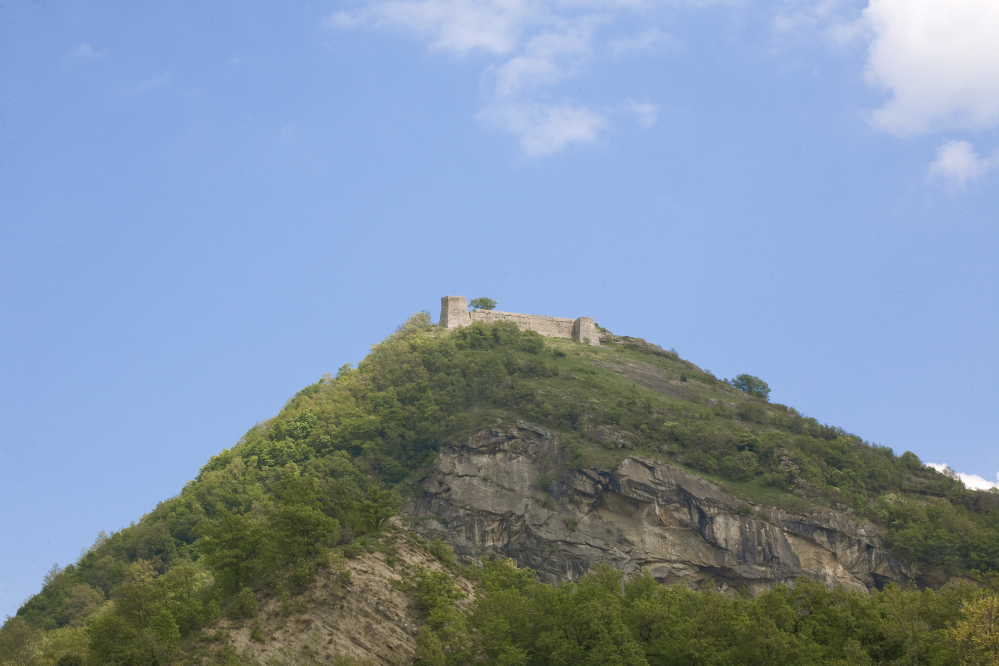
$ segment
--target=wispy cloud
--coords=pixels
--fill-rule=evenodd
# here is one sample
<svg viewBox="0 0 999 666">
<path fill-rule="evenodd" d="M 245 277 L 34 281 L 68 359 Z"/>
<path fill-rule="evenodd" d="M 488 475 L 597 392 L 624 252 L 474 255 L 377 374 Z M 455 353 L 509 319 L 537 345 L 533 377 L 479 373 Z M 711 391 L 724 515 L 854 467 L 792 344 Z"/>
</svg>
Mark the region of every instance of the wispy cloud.
<svg viewBox="0 0 999 666">
<path fill-rule="evenodd" d="M 955 472 L 949 465 L 934 463 L 926 463 L 926 465 L 952 478 L 961 480 L 967 488 L 978 490 L 987 490 L 999 487 L 999 473 L 996 474 L 997 482 L 991 482 L 978 475 Z"/>
<path fill-rule="evenodd" d="M 495 92 L 498 97 L 508 97 L 524 91 L 529 92 L 542 86 L 555 84 L 574 75 L 592 53 L 591 43 L 594 30 L 600 20 L 593 17 L 584 17 L 579 20 L 567 23 L 559 29 L 545 31 L 529 39 L 520 53 L 497 68 Z"/>
<path fill-rule="evenodd" d="M 74 51 L 73 55 L 80 58 L 96 58 L 104 56 L 89 43 L 80 43 L 78 48 Z"/>
<path fill-rule="evenodd" d="M 559 105 L 537 104 L 514 104 L 490 106 L 479 113 L 477 118 L 486 124 L 518 135 L 523 153 L 529 157 L 540 157 L 550 155 L 572 144 L 584 144 L 596 141 L 606 122 L 603 116 L 583 106 L 567 103 Z"/>
<path fill-rule="evenodd" d="M 611 51 L 617 54 L 624 54 L 634 52 L 664 51 L 678 54 L 684 52 L 687 47 L 683 41 L 665 32 L 657 27 L 655 27 L 636 34 L 613 37 L 608 40 L 608 46 Z"/>
<path fill-rule="evenodd" d="M 777 36 L 783 38 L 811 38 L 818 33 L 836 38 L 837 32 L 846 23 L 853 3 L 843 0 L 783 0 L 774 6 L 773 27 Z"/>
<path fill-rule="evenodd" d="M 629 99 L 625 100 L 624 107 L 635 115 L 636 121 L 640 127 L 647 129 L 655 125 L 658 119 L 658 106 L 649 102 L 641 103 Z"/>
<path fill-rule="evenodd" d="M 339 28 L 369 25 L 373 27 L 392 27 L 406 30 L 430 41 L 430 48 L 463 54 L 478 50 L 499 56 L 513 51 L 523 31 L 529 26 L 543 21 L 546 10 L 542 3 L 525 0 L 376 0 L 360 11 L 352 12 L 338 12 L 332 15 L 328 22 L 330 26 Z"/>
<path fill-rule="evenodd" d="M 616 21 L 626 15 L 640 14 L 647 19 L 662 0 L 369 0 L 361 9 L 351 12 L 339 11 L 328 18 L 328 26 L 339 29 L 373 28 L 399 30 L 426 40 L 430 49 L 460 57 L 479 56 L 492 60 L 485 68 L 487 85 L 479 121 L 517 136 L 524 154 L 532 158 L 549 155 L 573 144 L 593 143 L 610 124 L 604 114 L 579 101 L 552 103 L 556 86 L 582 75 L 593 60 L 611 55 L 654 50 L 682 51 L 684 44 L 654 25 L 639 34 L 615 32 Z M 655 123 L 655 106 L 648 103 L 631 107 L 643 128 Z M 665 0 L 673 4 L 712 4 L 720 0 Z"/>
<path fill-rule="evenodd" d="M 928 179 L 942 182 L 953 189 L 962 189 L 971 181 L 978 179 L 994 168 L 999 165 L 999 157 L 985 158 L 977 154 L 971 142 L 959 140 L 952 140 L 941 145 L 938 149 L 936 158 L 928 168 Z"/>
<path fill-rule="evenodd" d="M 134 92 L 139 93 L 162 87 L 166 87 L 172 85 L 172 78 L 168 72 L 163 74 L 153 76 L 143 82 L 134 89 Z"/>
</svg>

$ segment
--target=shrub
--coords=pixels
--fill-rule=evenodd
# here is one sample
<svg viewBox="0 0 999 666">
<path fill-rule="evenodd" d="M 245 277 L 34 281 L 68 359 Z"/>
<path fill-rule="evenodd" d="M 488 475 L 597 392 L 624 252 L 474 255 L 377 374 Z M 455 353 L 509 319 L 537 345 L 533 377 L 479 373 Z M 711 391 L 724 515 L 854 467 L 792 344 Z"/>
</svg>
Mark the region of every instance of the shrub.
<svg viewBox="0 0 999 666">
<path fill-rule="evenodd" d="M 236 597 L 234 609 L 240 617 L 247 618 L 256 618 L 258 611 L 258 603 L 253 590 L 248 587 L 244 587 Z"/>
<path fill-rule="evenodd" d="M 751 422 L 762 423 L 765 419 L 767 413 L 764 407 L 756 402 L 749 400 L 745 400 L 738 406 L 738 414 L 740 419 L 744 421 Z"/>
<path fill-rule="evenodd" d="M 704 472 L 713 473 L 717 471 L 717 462 L 710 454 L 703 452 L 698 452 L 689 457 L 687 464 Z"/>
<path fill-rule="evenodd" d="M 443 540 L 435 539 L 428 545 L 428 551 L 445 566 L 452 569 L 457 566 L 456 560 L 453 551 Z"/>
<path fill-rule="evenodd" d="M 725 457 L 722 461 L 722 470 L 726 477 L 738 480 L 746 480 L 754 477 L 759 468 L 757 455 L 751 451 L 746 450 L 739 453 Z"/>
</svg>

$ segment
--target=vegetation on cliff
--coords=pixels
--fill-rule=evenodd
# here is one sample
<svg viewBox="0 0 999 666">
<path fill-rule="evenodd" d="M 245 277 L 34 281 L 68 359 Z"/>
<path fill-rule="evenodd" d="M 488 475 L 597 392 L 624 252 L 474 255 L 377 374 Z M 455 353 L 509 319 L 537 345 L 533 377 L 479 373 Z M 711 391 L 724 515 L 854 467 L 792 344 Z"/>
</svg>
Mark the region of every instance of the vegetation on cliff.
<svg viewBox="0 0 999 666">
<path fill-rule="evenodd" d="M 741 594 L 731 599 L 715 592 L 659 585 L 647 572 L 627 580 L 607 565 L 598 565 L 578 582 L 557 587 L 537 583 L 532 570 L 519 568 L 510 560 L 493 560 L 476 572 L 480 585 L 470 614 L 459 612 L 453 602 L 461 593 L 443 575 L 418 575 L 415 589 L 428 611 L 428 620 L 419 639 L 416 663 L 427 666 L 459 666 L 469 664 L 541 666 L 601 666 L 612 664 L 635 666 L 731 664 L 789 666 L 805 665 L 856 666 L 879 664 L 999 664 L 999 597 L 996 586 L 953 585 L 940 590 L 899 589 L 894 583 L 866 595 L 802 580 L 791 589 L 779 586 L 753 598 Z"/>
<path fill-rule="evenodd" d="M 138 523 L 99 539 L 75 564 L 51 572 L 43 586 L 0 631 L 0 662 L 20 664 L 145 664 L 196 663 L 207 658 L 239 663 L 210 630 L 222 617 L 252 623 L 261 598 L 291 598 L 308 585 L 319 569 L 345 572 L 344 559 L 378 546 L 378 533 L 434 459 L 441 442 L 458 440 L 500 419 L 525 419 L 557 431 L 569 466 L 612 466 L 628 455 L 654 457 L 687 466 L 747 500 L 836 505 L 884 527 L 886 544 L 901 560 L 954 573 L 999 571 L 999 511 L 982 511 L 981 498 L 954 479 L 923 466 L 915 455 L 868 444 L 856 436 L 734 388 L 669 351 L 633 338 L 612 338 L 601 348 L 545 338 L 504 322 L 441 332 L 424 312 L 413 317 L 359 364 L 302 389 L 276 417 L 252 427 L 234 447 L 213 457 L 179 495 L 160 504 Z M 587 623 L 554 611 L 590 597 L 621 611 L 610 642 L 637 641 L 649 625 L 662 629 L 681 615 L 691 628 L 704 624 L 704 613 L 720 613 L 718 635 L 732 638 L 768 604 L 802 610 L 802 594 L 819 595 L 817 587 L 802 586 L 750 600 L 650 587 L 646 578 L 627 583 L 622 597 L 611 572 L 599 571 L 578 585 L 555 589 L 528 583 L 532 576 L 489 565 L 482 574 L 483 594 L 470 617 L 439 602 L 422 581 L 414 593 L 425 596 L 430 629 L 422 646 L 426 663 L 579 663 L 555 637 L 574 635 L 578 646 Z M 887 595 L 897 595 L 920 639 L 957 649 L 944 628 L 957 630 L 962 604 L 972 604 L 979 593 L 964 588 L 935 597 L 890 589 L 868 599 L 841 594 L 821 603 L 847 609 L 851 626 L 882 622 Z M 648 663 L 793 663 L 789 661 L 739 661 L 721 646 L 709 662 L 703 657 L 712 638 L 691 634 L 689 645 L 666 661 L 641 647 Z M 880 634 L 856 630 L 831 648 L 802 647 L 803 663 L 838 663 L 847 647 Z M 495 638 L 498 651 L 469 653 L 447 646 L 452 625 L 484 642 L 487 629 Z M 519 639 L 513 611 L 548 617 L 544 636 L 537 622 Z M 636 364 L 656 368 L 662 385 L 638 384 L 628 376 Z M 809 623 L 798 617 L 786 631 L 815 637 L 825 619 Z M 647 596 L 654 609 L 640 612 L 635 604 Z M 890 663 L 884 655 L 868 652 L 874 663 Z M 511 604 L 486 614 L 485 603 Z M 642 612 L 661 614 L 639 621 Z"/>
</svg>

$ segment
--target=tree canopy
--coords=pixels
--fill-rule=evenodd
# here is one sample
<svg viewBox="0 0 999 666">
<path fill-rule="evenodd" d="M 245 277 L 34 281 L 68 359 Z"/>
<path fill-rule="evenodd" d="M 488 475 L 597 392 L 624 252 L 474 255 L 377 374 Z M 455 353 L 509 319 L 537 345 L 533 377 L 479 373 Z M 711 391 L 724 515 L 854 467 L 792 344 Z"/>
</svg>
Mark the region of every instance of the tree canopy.
<svg viewBox="0 0 999 666">
<path fill-rule="evenodd" d="M 485 297 L 480 297 L 472 300 L 469 304 L 473 310 L 481 309 L 488 310 L 492 310 L 496 307 L 497 303 L 495 300 Z"/>
<path fill-rule="evenodd" d="M 732 386 L 753 396 L 767 399 L 770 393 L 770 389 L 766 382 L 758 377 L 747 374 L 741 374 L 731 381 Z"/>
</svg>

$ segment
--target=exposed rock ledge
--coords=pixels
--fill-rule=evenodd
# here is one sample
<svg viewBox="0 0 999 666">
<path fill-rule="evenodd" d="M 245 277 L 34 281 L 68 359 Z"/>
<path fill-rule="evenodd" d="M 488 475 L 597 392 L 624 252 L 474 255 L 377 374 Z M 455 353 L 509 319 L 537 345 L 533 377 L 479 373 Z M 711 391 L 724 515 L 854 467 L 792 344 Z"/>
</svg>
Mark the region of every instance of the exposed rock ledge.
<svg viewBox="0 0 999 666">
<path fill-rule="evenodd" d="M 600 561 L 630 574 L 646 566 L 657 579 L 668 584 L 683 582 L 693 586 L 712 585 L 724 590 L 745 586 L 752 593 L 805 576 L 853 590 L 867 590 L 878 581 L 908 581 L 913 575 L 879 546 L 877 535 L 842 513 L 828 509 L 795 515 L 770 506 L 752 506 L 752 515 L 739 515 L 742 502 L 709 482 L 660 461 L 631 457 L 614 470 L 558 471 L 559 451 L 554 437 L 543 429 L 519 421 L 516 426 L 479 431 L 465 444 L 444 446 L 433 471 L 421 482 L 426 495 L 404 509 L 421 534 L 444 537 L 465 562 L 491 554 L 515 559 L 521 565 L 533 568 L 548 582 L 576 579 Z"/>
</svg>

